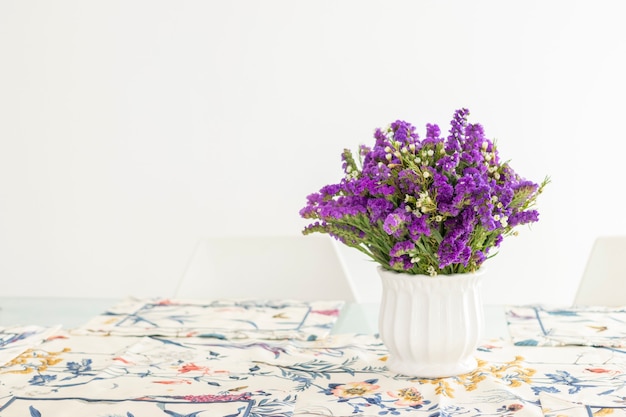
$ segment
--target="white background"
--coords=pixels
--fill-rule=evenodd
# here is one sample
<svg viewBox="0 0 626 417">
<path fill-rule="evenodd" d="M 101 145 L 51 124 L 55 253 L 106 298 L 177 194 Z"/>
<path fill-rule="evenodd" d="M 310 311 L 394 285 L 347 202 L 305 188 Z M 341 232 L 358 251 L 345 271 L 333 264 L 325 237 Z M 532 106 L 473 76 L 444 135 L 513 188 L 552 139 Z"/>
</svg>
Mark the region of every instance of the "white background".
<svg viewBox="0 0 626 417">
<path fill-rule="evenodd" d="M 522 176 L 538 182 L 548 174 L 553 180 L 539 202 L 540 222 L 503 242 L 500 253 L 490 261 L 484 291 L 486 303 L 571 303 L 595 235 L 626 233 L 623 201 L 626 27 L 620 1 L 342 1 L 338 0 L 112 1 L 42 1 L 0 0 L 0 295 L 102 297 L 171 296 L 198 237 L 206 235 L 298 234 L 306 222 L 297 215 L 308 194 L 340 179 L 340 151 L 372 141 L 372 130 L 400 118 L 414 123 L 423 136 L 426 122 L 438 123 L 445 133 L 455 108 L 468 107 L 471 121 L 483 124 L 488 136 L 497 140 L 500 153 Z M 372 265 L 349 251 L 353 274 L 363 291 L 377 296 L 378 285 Z"/>
</svg>

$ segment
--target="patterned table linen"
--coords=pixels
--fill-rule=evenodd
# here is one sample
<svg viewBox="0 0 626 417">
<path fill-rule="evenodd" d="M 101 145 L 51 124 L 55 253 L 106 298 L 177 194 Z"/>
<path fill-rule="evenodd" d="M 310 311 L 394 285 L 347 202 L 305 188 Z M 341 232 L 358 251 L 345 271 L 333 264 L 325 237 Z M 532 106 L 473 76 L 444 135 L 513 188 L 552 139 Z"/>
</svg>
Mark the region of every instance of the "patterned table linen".
<svg viewBox="0 0 626 417">
<path fill-rule="evenodd" d="M 76 334 L 103 334 L 141 336 L 202 337 L 234 340 L 251 338 L 270 339 L 292 339 L 311 340 L 327 336 L 332 329 L 344 304 L 344 301 L 319 301 L 315 302 L 259 300 L 214 300 L 210 301 L 187 299 L 143 299 L 129 298 L 72 332 Z"/>
<path fill-rule="evenodd" d="M 60 326 L 54 327 L 30 326 L 17 326 L 13 327 L 0 327 L 0 365 L 3 365 L 30 348 L 37 346 L 60 329 Z"/>
<path fill-rule="evenodd" d="M 612 403 L 604 405 L 594 404 L 586 404 L 579 401 L 574 401 L 566 399 L 553 395 L 545 393 L 540 393 L 540 400 L 543 412 L 545 417 L 560 417 L 564 416 L 571 417 L 609 416 L 614 417 L 622 417 L 626 416 L 626 405 Z"/>
<path fill-rule="evenodd" d="M 484 341 L 476 352 L 479 368 L 468 374 L 442 379 L 418 379 L 392 373 L 385 368 L 387 352 L 380 339 L 374 335 L 345 334 L 328 336 L 328 331 L 337 316 L 336 303 L 280 303 L 243 301 L 145 300 L 130 299 L 75 331 L 35 328 L 29 343 L 0 368 L 0 417 L 113 416 L 135 417 L 146 416 L 310 417 L 315 416 L 550 416 L 626 416 L 626 350 L 615 346 L 597 347 L 580 344 L 555 347 L 521 340 L 516 343 L 499 339 Z M 533 311 L 545 327 L 544 314 L 548 317 L 581 317 L 543 309 Z M 509 316 L 529 323 L 530 312 L 516 308 Z M 614 316 L 611 310 L 608 323 L 618 323 Z M 13 344 L 20 341 L 7 337 Z"/>
<path fill-rule="evenodd" d="M 239 416 L 244 417 L 291 416 L 545 416 L 572 415 L 567 410 L 591 410 L 599 415 L 622 412 L 626 395 L 626 350 L 585 346 L 543 347 L 516 346 L 502 339 L 485 342 L 475 354 L 480 364 L 476 371 L 461 376 L 441 379 L 417 379 L 391 373 L 385 369 L 386 350 L 378 337 L 368 335 L 339 335 L 313 341 L 249 339 L 229 340 L 193 337 L 82 336 L 64 333 L 46 341 L 35 349 L 0 369 L 0 415 L 4 417 L 25 416 L 196 416 Z"/>
<path fill-rule="evenodd" d="M 506 308 L 506 316 L 508 324 L 509 332 L 515 344 L 519 345 L 548 346 L 581 345 L 626 348 L 626 308 L 586 307 L 551 308 L 540 306 L 518 306 Z"/>
<path fill-rule="evenodd" d="M 89 395 L 92 384 L 116 362 L 117 358 L 136 342 L 135 338 L 109 336 L 101 337 L 75 336 L 64 330 L 58 330 L 40 344 L 24 351 L 0 368 L 0 416 L 37 416 L 37 412 L 17 411 L 22 398 L 27 398 L 39 403 L 45 402 L 66 392 L 72 392 L 81 396 Z M 47 413 L 52 416 L 69 415 L 82 415 L 60 412 L 64 408 L 59 405 L 53 405 L 56 413 Z M 48 406 L 58 403 L 53 401 Z M 2 410 L 10 405 L 9 410 Z"/>
</svg>

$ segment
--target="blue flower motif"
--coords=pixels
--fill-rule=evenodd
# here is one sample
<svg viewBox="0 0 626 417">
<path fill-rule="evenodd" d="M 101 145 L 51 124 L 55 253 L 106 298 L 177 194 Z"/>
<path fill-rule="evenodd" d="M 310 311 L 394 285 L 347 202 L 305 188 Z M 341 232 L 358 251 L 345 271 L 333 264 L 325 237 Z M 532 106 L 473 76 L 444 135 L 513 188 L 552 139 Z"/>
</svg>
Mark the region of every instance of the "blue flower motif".
<svg viewBox="0 0 626 417">
<path fill-rule="evenodd" d="M 553 393 L 558 393 L 561 391 L 560 390 L 552 386 L 546 387 L 532 386 L 531 388 L 535 394 L 535 395 L 539 395 L 540 392 Z"/>
<path fill-rule="evenodd" d="M 32 379 L 28 381 L 31 385 L 43 386 L 52 381 L 56 380 L 57 376 L 55 375 L 35 375 Z"/>
<path fill-rule="evenodd" d="M 80 375 L 82 373 L 88 372 L 92 370 L 91 365 L 93 360 L 89 359 L 83 359 L 80 363 L 76 362 L 68 362 L 66 366 L 68 371 L 76 376 Z"/>
<path fill-rule="evenodd" d="M 554 383 L 566 385 L 571 387 L 568 391 L 569 394 L 573 394 L 579 392 L 583 388 L 591 386 L 587 384 L 583 384 L 581 380 L 572 375 L 566 371 L 557 371 L 557 374 L 546 374 L 547 377 L 551 379 Z"/>
</svg>

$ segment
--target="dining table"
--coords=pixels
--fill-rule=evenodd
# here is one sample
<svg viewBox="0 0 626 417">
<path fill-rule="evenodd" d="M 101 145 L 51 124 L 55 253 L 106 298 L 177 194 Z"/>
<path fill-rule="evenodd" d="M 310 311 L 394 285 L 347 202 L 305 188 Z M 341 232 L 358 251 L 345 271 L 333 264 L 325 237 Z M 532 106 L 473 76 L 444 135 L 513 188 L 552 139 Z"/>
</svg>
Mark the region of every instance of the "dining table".
<svg viewBox="0 0 626 417">
<path fill-rule="evenodd" d="M 127 297 L 117 300 L 0 297 L 0 416 L 48 417 L 53 416 L 190 416 L 266 417 L 272 416 L 626 416 L 626 308 L 592 306 L 484 305 L 485 323 L 482 340 L 474 353 L 479 367 L 466 374 L 437 378 L 422 378 L 390 372 L 385 365 L 388 353 L 377 332 L 377 304 L 324 301 L 244 299 L 196 299 Z"/>
</svg>

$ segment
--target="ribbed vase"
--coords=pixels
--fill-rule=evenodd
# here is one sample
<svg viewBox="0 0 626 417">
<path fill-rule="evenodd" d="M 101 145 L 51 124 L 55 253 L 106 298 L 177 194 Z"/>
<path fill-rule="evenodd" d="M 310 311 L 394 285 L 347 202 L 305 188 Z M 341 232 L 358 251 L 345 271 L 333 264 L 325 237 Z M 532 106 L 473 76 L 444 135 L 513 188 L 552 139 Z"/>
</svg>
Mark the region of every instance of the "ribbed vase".
<svg viewBox="0 0 626 417">
<path fill-rule="evenodd" d="M 480 286 L 484 270 L 482 269 L 474 273 L 432 276 L 404 274 L 377 268 L 382 281 L 382 296 L 379 319 L 379 331 L 381 338 L 389 352 L 386 364 L 389 370 L 396 373 L 411 376 L 427 378 L 445 377 L 467 373 L 475 369 L 477 365 L 474 355 L 484 329 L 484 314 Z"/>
</svg>

